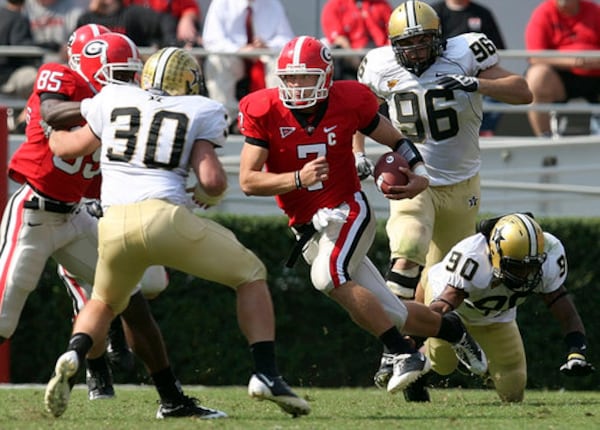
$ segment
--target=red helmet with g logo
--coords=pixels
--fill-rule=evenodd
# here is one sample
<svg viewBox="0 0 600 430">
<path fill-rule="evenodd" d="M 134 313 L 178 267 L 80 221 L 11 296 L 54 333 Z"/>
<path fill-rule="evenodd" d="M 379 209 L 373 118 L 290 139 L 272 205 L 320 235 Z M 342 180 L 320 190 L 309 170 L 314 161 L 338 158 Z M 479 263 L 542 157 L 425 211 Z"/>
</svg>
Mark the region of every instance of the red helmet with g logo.
<svg viewBox="0 0 600 430">
<path fill-rule="evenodd" d="M 76 70 L 79 68 L 80 55 L 83 48 L 89 41 L 98 36 L 110 32 L 108 28 L 102 25 L 94 24 L 87 24 L 82 26 L 81 26 L 74 30 L 69 37 L 67 44 L 68 63 L 71 69 Z"/>
<path fill-rule="evenodd" d="M 315 38 L 308 36 L 301 36 L 293 39 L 284 46 L 278 58 L 278 66 L 276 73 L 279 78 L 279 96 L 285 106 L 291 109 L 301 109 L 312 106 L 328 97 L 328 91 L 332 84 L 333 66 L 331 53 L 328 47 Z M 293 75 L 314 75 L 318 77 L 315 86 L 300 87 L 288 86 L 286 78 Z"/>
<path fill-rule="evenodd" d="M 122 34 L 110 32 L 99 36 L 93 39 L 85 45 L 81 53 L 80 60 L 80 66 L 77 72 L 97 91 L 109 83 L 120 84 L 136 82 L 142 70 L 143 66 L 138 48 L 130 38 Z"/>
</svg>

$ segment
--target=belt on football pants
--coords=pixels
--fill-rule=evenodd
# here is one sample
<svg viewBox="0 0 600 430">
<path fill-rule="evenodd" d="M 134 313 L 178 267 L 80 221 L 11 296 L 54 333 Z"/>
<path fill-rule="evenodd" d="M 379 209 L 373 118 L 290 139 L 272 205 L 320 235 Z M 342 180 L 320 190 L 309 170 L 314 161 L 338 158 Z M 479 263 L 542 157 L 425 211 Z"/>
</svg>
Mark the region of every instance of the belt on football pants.
<svg viewBox="0 0 600 430">
<path fill-rule="evenodd" d="M 304 246 L 314 235 L 317 231 L 312 223 L 308 223 L 301 225 L 296 225 L 292 227 L 294 231 L 298 233 L 299 235 L 294 246 L 291 251 L 286 263 L 286 267 L 291 268 L 294 266 L 301 253 Z"/>
<path fill-rule="evenodd" d="M 57 201 L 54 201 L 34 196 L 31 200 L 24 202 L 24 208 L 28 209 L 37 210 L 41 210 L 49 212 L 65 214 L 70 213 L 74 211 L 78 204 L 76 203 L 65 203 Z"/>
</svg>

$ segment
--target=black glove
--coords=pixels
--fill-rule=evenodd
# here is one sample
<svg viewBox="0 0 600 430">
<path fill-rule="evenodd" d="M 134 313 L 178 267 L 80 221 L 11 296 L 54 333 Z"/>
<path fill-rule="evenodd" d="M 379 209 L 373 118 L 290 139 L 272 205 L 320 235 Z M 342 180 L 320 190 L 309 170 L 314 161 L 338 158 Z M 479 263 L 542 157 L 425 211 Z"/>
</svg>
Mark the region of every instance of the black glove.
<svg viewBox="0 0 600 430">
<path fill-rule="evenodd" d="M 44 136 L 48 139 L 49 139 L 51 132 L 52 134 L 53 129 L 45 120 L 41 119 L 39 122 L 40 126 L 42 127 L 44 134 Z"/>
<path fill-rule="evenodd" d="M 475 77 L 453 74 L 448 75 L 437 75 L 442 77 L 436 81 L 437 85 L 445 89 L 452 90 L 462 90 L 468 92 L 474 92 L 478 90 L 479 86 L 479 80 Z"/>
<path fill-rule="evenodd" d="M 586 376 L 594 372 L 595 370 L 594 366 L 590 363 L 586 361 L 585 355 L 580 352 L 572 352 L 567 355 L 567 360 L 564 364 L 560 366 L 560 371 L 565 375 L 571 377 L 579 377 Z"/>
</svg>

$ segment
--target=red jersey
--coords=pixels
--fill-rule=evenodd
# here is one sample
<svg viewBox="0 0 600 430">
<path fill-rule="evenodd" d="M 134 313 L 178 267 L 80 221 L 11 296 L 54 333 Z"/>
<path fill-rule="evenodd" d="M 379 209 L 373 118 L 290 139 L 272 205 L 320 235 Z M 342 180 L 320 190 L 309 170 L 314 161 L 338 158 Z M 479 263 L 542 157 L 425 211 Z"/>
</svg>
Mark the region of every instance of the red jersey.
<svg viewBox="0 0 600 430">
<path fill-rule="evenodd" d="M 363 0 L 359 6 L 355 0 L 329 0 L 324 4 L 321 16 L 321 27 L 326 38 L 331 43 L 340 35 L 345 36 L 349 39 L 351 48 L 358 49 L 388 45 L 388 23 L 392 10 L 387 0 Z"/>
<path fill-rule="evenodd" d="M 276 88 L 260 90 L 249 94 L 239 102 L 240 128 L 245 137 L 246 142 L 266 148 L 269 152 L 265 167 L 267 171 L 276 173 L 291 172 L 301 169 L 304 164 L 320 156 L 325 156 L 329 164 L 329 179 L 305 189 L 295 190 L 275 197 L 278 204 L 290 219 L 289 225 L 309 223 L 319 208 L 335 208 L 345 201 L 352 198 L 353 194 L 361 189 L 360 182 L 357 175 L 352 147 L 352 136 L 358 130 L 364 129 L 371 124 L 378 112 L 378 101 L 369 88 L 355 81 L 335 81 L 330 89 L 327 101 L 327 107 L 321 120 L 307 127 L 302 126 L 290 109 L 283 106 Z"/>
<path fill-rule="evenodd" d="M 580 1 L 579 12 L 574 16 L 564 15 L 558 8 L 555 0 L 547 0 L 538 6 L 533 12 L 525 30 L 525 41 L 527 50 L 550 50 L 573 51 L 600 50 L 600 6 L 592 2 L 584 0 Z M 572 73 L 584 76 L 600 76 L 600 69 L 588 70 L 573 68 Z"/>
<path fill-rule="evenodd" d="M 41 101 L 40 96 L 44 93 L 58 94 L 66 98 L 70 101 L 80 101 L 94 95 L 92 89 L 84 79 L 66 65 L 54 63 L 48 63 L 41 66 L 38 72 L 32 93 L 26 105 L 27 115 L 26 141 L 15 151 L 9 163 L 8 172 L 10 178 L 19 183 L 27 182 L 44 196 L 63 202 L 69 203 L 78 202 L 82 197 L 99 198 L 100 172 L 99 157 L 94 154 L 70 160 L 63 160 L 54 156 L 50 149 L 42 128 L 39 123 L 42 118 L 40 110 Z"/>
</svg>

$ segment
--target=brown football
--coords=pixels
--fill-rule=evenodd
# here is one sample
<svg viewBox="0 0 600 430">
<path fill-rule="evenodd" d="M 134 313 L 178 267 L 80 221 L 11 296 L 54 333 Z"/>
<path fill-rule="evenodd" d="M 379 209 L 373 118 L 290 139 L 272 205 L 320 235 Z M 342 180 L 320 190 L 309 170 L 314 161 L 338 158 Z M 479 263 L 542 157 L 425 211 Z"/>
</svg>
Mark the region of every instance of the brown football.
<svg viewBox="0 0 600 430">
<path fill-rule="evenodd" d="M 394 151 L 383 154 L 378 160 L 374 169 L 374 173 L 375 185 L 379 191 L 385 194 L 389 194 L 389 187 L 397 185 L 406 185 L 408 181 L 408 177 L 397 168 L 400 167 L 409 168 L 407 160 L 400 154 Z"/>
</svg>

